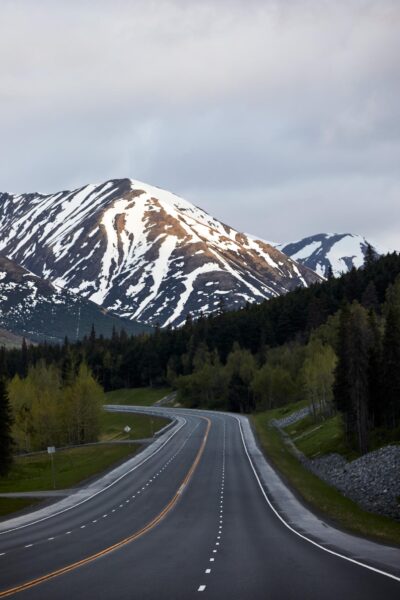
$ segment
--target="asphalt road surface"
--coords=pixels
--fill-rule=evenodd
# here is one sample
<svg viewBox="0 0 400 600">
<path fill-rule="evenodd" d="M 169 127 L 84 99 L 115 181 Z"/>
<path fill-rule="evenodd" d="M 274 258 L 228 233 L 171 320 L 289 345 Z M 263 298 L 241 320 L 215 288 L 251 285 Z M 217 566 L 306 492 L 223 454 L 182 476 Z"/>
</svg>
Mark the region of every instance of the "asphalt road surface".
<svg viewBox="0 0 400 600">
<path fill-rule="evenodd" d="M 257 481 L 245 450 L 238 422 L 235 418 L 218 414 L 203 416 L 185 413 L 186 423 L 161 450 L 128 476 L 84 504 L 38 523 L 0 535 L 0 598 L 10 596 L 25 599 L 139 599 L 168 599 L 175 600 L 195 598 L 253 600 L 339 600 L 399 600 L 400 582 L 323 551 L 297 536 L 283 525 L 268 505 Z"/>
</svg>

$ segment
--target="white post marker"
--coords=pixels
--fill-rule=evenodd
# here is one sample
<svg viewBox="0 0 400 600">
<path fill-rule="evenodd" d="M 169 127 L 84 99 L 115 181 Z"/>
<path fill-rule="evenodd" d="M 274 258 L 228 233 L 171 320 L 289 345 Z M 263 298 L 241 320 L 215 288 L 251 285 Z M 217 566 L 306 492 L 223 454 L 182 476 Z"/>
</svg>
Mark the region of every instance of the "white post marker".
<svg viewBox="0 0 400 600">
<path fill-rule="evenodd" d="M 56 450 L 55 446 L 48 446 L 47 449 L 48 454 L 50 455 L 51 461 L 52 480 L 53 484 L 53 489 L 57 488 L 56 487 L 55 476 L 54 457 Z"/>
</svg>

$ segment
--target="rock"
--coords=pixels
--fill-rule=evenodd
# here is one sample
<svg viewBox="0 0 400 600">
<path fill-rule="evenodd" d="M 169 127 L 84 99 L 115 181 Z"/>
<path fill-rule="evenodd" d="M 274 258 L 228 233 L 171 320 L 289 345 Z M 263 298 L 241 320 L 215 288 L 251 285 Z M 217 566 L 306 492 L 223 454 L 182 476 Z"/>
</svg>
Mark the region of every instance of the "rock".
<svg viewBox="0 0 400 600">
<path fill-rule="evenodd" d="M 400 445 L 390 445 L 367 454 L 355 460 L 348 462 L 341 456 L 337 454 L 332 454 L 312 460 L 307 459 L 303 462 L 312 472 L 325 481 L 340 490 L 344 495 L 357 503 L 366 510 L 388 516 L 395 519 L 400 520 Z"/>
</svg>

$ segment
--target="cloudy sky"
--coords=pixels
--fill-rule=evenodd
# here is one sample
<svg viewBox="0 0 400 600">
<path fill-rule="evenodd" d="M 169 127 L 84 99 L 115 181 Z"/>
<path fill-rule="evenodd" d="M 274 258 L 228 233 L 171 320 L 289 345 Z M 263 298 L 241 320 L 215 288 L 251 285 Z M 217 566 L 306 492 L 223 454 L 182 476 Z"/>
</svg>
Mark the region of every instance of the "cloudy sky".
<svg viewBox="0 0 400 600">
<path fill-rule="evenodd" d="M 231 225 L 269 240 L 286 241 L 323 231 L 362 233 L 383 247 L 400 250 L 400 1 L 392 0 L 128 0 L 0 0 L 0 190 L 14 192 L 52 192 L 119 177 L 133 177 L 176 192 Z"/>
</svg>

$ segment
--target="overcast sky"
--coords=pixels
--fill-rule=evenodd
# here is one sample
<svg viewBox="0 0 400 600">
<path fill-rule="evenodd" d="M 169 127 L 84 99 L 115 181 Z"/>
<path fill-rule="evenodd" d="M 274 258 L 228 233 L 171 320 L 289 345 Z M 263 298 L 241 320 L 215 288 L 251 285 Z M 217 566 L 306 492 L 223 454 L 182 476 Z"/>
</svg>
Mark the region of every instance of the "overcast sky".
<svg viewBox="0 0 400 600">
<path fill-rule="evenodd" d="M 363 234 L 382 247 L 400 250 L 400 2 L 396 0 L 91 0 L 0 0 L 0 190 L 12 192 L 53 192 L 121 176 L 139 179 L 176 192 L 236 228 L 272 241 L 288 241 L 319 232 L 351 232 Z"/>
</svg>

